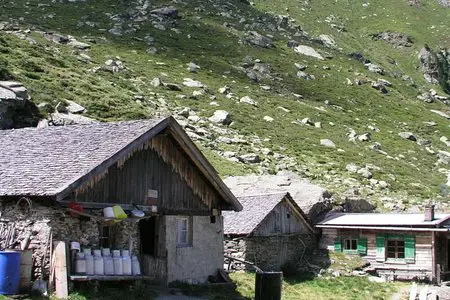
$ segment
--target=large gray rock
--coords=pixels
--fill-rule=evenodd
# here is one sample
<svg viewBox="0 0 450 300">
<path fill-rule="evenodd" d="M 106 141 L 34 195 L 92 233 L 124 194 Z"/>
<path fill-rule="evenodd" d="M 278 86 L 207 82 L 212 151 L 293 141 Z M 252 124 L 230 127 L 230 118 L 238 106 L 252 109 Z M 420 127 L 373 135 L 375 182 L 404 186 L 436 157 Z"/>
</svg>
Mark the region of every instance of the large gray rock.
<svg viewBox="0 0 450 300">
<path fill-rule="evenodd" d="M 231 119 L 230 114 L 226 111 L 222 110 L 218 110 L 214 112 L 213 116 L 212 116 L 208 119 L 213 123 L 217 124 L 228 125 L 231 123 Z"/>
<path fill-rule="evenodd" d="M 224 181 L 231 190 L 237 196 L 243 196 L 284 192 L 289 192 L 299 206 L 311 220 L 314 223 L 321 219 L 327 212 L 331 210 L 334 200 L 329 192 L 324 188 L 314 184 L 292 172 L 285 172 L 280 172 L 276 175 L 265 175 L 259 176 L 255 175 L 227 177 Z"/>
<path fill-rule="evenodd" d="M 26 88 L 21 83 L 12 81 L 0 81 L 0 129 L 20 128 L 22 127 L 35 126 L 38 122 L 38 108 L 30 101 L 30 97 Z"/>
<path fill-rule="evenodd" d="M 412 141 L 416 141 L 417 139 L 414 135 L 413 133 L 409 132 L 401 132 L 397 134 L 402 138 L 407 139 Z"/>
<path fill-rule="evenodd" d="M 446 89 L 447 82 L 449 78 L 449 64 L 450 56 L 447 51 L 437 52 L 426 46 L 421 49 L 419 53 L 418 58 L 421 64 L 422 70 L 424 74 L 424 79 L 428 82 L 434 84 L 440 84 L 445 86 Z"/>
<path fill-rule="evenodd" d="M 243 39 L 243 42 L 251 45 L 255 45 L 264 48 L 269 48 L 274 47 L 273 40 L 268 37 L 262 35 L 255 31 L 249 31 Z"/>
<path fill-rule="evenodd" d="M 395 47 L 411 47 L 413 43 L 412 37 L 404 33 L 396 32 L 386 31 L 384 32 L 380 32 L 372 35 L 373 38 L 377 40 L 382 40 L 394 46 Z"/>
<path fill-rule="evenodd" d="M 316 58 L 320 60 L 324 60 L 324 57 L 320 54 L 313 48 L 305 45 L 300 45 L 296 47 L 295 46 L 294 51 L 297 53 L 308 56 Z"/>
</svg>

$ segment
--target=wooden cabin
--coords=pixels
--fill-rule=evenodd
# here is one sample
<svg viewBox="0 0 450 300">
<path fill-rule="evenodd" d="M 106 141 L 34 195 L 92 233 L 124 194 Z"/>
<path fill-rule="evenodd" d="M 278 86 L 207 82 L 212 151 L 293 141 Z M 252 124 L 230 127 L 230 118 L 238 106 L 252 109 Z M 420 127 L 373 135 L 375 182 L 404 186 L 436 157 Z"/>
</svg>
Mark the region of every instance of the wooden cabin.
<svg viewBox="0 0 450 300">
<path fill-rule="evenodd" d="M 129 249 L 140 258 L 144 278 L 163 284 L 178 281 L 193 283 L 205 282 L 223 267 L 223 228 L 222 211 L 243 209 L 241 205 L 222 181 L 213 167 L 172 117 L 160 119 L 40 128 L 30 128 L 0 131 L 0 211 L 2 225 L 13 227 L 15 236 L 8 247 L 13 249 L 24 248 L 33 251 L 35 278 L 42 272 L 47 277 L 52 269 L 49 258 L 49 249 L 44 248 L 50 236 L 53 241 L 79 242 L 82 247 L 95 248 Z M 144 217 L 129 217 L 123 221 L 104 219 L 103 208 L 119 204 L 124 210 L 129 211 L 136 207 L 145 212 Z M 69 278 L 75 280 L 80 278 L 71 274 L 72 270 L 68 269 Z M 41 270 L 41 260 L 45 252 L 47 258 Z M 79 280 L 97 279 L 87 276 Z"/>
<path fill-rule="evenodd" d="M 315 226 L 323 231 L 319 247 L 330 250 L 345 253 L 349 255 L 359 255 L 367 260 L 371 264 L 370 268 L 380 275 L 387 276 L 392 279 L 427 279 L 435 282 L 440 280 L 450 272 L 450 214 L 434 214 L 434 206 L 427 206 L 424 214 L 389 214 L 367 213 L 363 214 L 351 213 L 335 213 L 330 215 L 323 221 Z"/>
<path fill-rule="evenodd" d="M 224 212 L 225 255 L 243 261 L 251 262 L 265 271 L 271 271 L 280 270 L 285 264 L 290 263 L 293 267 L 302 264 L 301 258 L 308 252 L 315 248 L 315 233 L 307 217 L 288 193 L 277 193 L 238 197 L 238 201 L 242 204 L 243 210 L 239 212 Z M 226 259 L 226 267 L 232 270 L 252 269 L 251 265 L 235 260 Z"/>
</svg>

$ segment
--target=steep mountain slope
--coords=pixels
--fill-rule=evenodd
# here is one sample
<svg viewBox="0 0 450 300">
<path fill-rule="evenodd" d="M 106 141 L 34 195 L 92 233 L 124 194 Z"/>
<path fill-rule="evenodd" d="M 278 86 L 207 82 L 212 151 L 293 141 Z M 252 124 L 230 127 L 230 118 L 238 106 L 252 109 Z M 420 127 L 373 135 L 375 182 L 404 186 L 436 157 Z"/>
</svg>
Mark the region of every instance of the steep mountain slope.
<svg viewBox="0 0 450 300">
<path fill-rule="evenodd" d="M 449 57 L 443 49 L 449 49 L 450 10 L 433 1 L 381 0 L 374 3 L 346 0 L 327 1 L 261 0 L 249 4 L 245 1 L 125 1 L 89 0 L 83 1 L 16 0 L 0 3 L 0 51 L 0 80 L 13 79 L 22 82 L 28 89 L 35 103 L 39 104 L 44 118 L 59 104 L 71 100 L 87 108 L 86 116 L 101 120 L 145 118 L 157 114 L 178 113 L 179 119 L 213 162 L 222 176 L 252 172 L 273 173 L 282 170 L 292 170 L 326 186 L 338 196 L 349 189 L 380 204 L 381 208 L 396 209 L 422 203 L 429 197 L 444 204 L 448 203 L 447 184 L 450 157 L 446 137 L 450 137 L 446 95 Z M 229 112 L 230 125 L 216 124 L 209 119 L 217 109 Z M 429 75 L 425 81 L 423 70 Z"/>
</svg>

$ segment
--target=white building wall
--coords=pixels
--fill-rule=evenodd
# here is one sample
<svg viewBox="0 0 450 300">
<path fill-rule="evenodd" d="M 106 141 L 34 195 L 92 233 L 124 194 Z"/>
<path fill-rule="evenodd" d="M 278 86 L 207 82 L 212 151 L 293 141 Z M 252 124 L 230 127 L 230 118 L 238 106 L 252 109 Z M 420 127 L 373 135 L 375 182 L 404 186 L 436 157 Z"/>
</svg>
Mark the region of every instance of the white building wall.
<svg viewBox="0 0 450 300">
<path fill-rule="evenodd" d="M 210 223 L 210 216 L 193 216 L 192 246 L 177 248 L 176 241 L 176 224 L 177 216 L 166 216 L 166 238 L 167 260 L 167 282 L 180 281 L 190 283 L 203 283 L 207 281 L 209 275 L 216 275 L 219 268 L 223 268 L 223 217 L 216 217 L 216 223 Z"/>
</svg>

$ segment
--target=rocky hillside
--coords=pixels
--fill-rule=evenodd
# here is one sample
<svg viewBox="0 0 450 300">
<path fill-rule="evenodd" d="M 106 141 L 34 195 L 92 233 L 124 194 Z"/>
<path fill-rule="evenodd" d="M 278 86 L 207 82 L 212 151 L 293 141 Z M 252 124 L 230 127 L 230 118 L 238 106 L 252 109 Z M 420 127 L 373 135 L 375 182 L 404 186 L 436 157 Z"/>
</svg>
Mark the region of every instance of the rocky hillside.
<svg viewBox="0 0 450 300">
<path fill-rule="evenodd" d="M 339 199 L 358 196 L 369 199 L 381 209 L 405 209 L 432 200 L 446 207 L 448 200 L 448 181 L 450 154 L 449 66 L 450 62 L 450 12 L 447 1 L 427 0 L 382 0 L 374 2 L 342 0 L 331 1 L 257 0 L 250 3 L 244 0 L 113 1 L 109 0 L 14 0 L 0 3 L 0 51 L 0 80 L 21 82 L 27 89 L 32 101 L 11 93 L 20 88 L 9 82 L 0 84 L 0 128 L 36 125 L 41 118 L 40 126 L 86 122 L 144 118 L 156 115 L 176 114 L 177 118 L 212 161 L 222 176 L 250 173 L 272 174 L 285 170 L 293 171 L 328 188 Z"/>
</svg>

